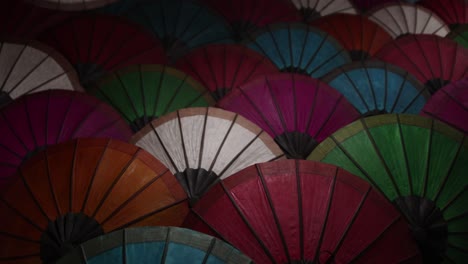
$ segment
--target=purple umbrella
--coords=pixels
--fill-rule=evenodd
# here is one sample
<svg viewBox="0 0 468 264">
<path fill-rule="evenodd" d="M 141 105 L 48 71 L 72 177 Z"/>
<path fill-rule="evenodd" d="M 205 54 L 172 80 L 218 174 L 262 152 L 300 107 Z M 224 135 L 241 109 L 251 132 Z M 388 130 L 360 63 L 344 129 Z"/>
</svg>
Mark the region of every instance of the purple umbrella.
<svg viewBox="0 0 468 264">
<path fill-rule="evenodd" d="M 21 163 L 46 146 L 55 144 L 79 137 L 105 137 L 128 141 L 132 134 L 129 127 L 116 111 L 106 104 L 91 96 L 79 92 L 60 90 L 50 90 L 21 97 L 4 108 L 0 112 L 0 191 L 9 182 Z"/>
</svg>

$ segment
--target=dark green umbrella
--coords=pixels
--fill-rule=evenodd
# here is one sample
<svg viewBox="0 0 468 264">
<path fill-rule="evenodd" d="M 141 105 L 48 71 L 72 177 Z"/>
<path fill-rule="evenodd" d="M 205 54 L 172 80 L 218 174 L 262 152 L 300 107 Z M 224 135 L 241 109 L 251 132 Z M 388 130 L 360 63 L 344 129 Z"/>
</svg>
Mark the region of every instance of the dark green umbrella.
<svg viewBox="0 0 468 264">
<path fill-rule="evenodd" d="M 468 259 L 468 144 L 466 135 L 436 120 L 412 115 L 381 115 L 362 119 L 343 128 L 321 143 L 308 158 L 340 166 L 370 182 L 386 195 L 407 217 L 428 263 L 437 263 L 441 261 L 461 263 Z"/>
</svg>

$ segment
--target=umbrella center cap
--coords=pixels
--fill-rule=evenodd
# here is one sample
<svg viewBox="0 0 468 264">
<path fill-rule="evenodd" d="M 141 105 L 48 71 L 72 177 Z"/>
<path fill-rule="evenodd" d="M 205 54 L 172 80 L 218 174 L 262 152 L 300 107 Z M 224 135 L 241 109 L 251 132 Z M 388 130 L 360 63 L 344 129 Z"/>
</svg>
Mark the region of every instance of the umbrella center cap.
<svg viewBox="0 0 468 264">
<path fill-rule="evenodd" d="M 157 116 L 143 116 L 136 119 L 132 122 L 130 124 L 131 128 L 133 132 L 137 132 L 140 130 L 153 120 L 157 118 Z"/>
<path fill-rule="evenodd" d="M 183 172 L 179 172 L 175 174 L 175 175 L 179 182 L 183 187 L 190 198 L 192 205 L 201 198 L 201 196 L 207 192 L 209 188 L 217 182 L 219 178 L 217 174 L 212 171 L 208 171 L 202 168 L 195 169 L 187 168 Z"/>
<path fill-rule="evenodd" d="M 74 248 L 84 242 L 90 239 L 98 236 L 104 234 L 104 231 L 97 221 L 81 213 L 67 213 L 66 215 L 62 215 L 53 221 L 49 221 L 47 229 L 42 233 L 40 246 L 41 248 L 41 260 L 45 263 L 52 263 L 68 253 Z"/>
<path fill-rule="evenodd" d="M 6 93 L 2 91 L 0 91 L 0 109 L 7 105 L 8 104 L 12 101 L 13 101 L 11 97 Z"/>
<path fill-rule="evenodd" d="M 216 100 L 214 101 L 218 101 L 227 95 L 231 89 L 229 88 L 223 88 L 219 87 L 221 88 L 217 88 L 216 91 L 211 92 L 212 97 Z"/>
<path fill-rule="evenodd" d="M 292 132 L 286 132 L 280 135 L 275 137 L 274 139 L 277 143 L 284 151 L 288 158 L 297 159 L 306 159 L 307 157 L 318 144 L 316 140 L 309 135 L 302 132 L 294 131 Z"/>
<path fill-rule="evenodd" d="M 81 83 L 82 83 L 83 87 L 89 89 L 90 87 L 93 83 L 95 81 L 105 74 L 107 72 L 100 65 L 91 63 L 77 63 L 76 65 L 75 63 L 75 68 L 78 74 Z"/>
<path fill-rule="evenodd" d="M 430 93 L 430 94 L 434 94 L 438 90 L 444 86 L 450 83 L 450 81 L 439 78 L 433 78 L 435 79 L 431 79 L 426 82 L 425 85 Z"/>
<path fill-rule="evenodd" d="M 305 70 L 307 69 L 303 69 L 299 67 L 293 66 L 290 66 L 286 67 L 282 69 L 281 68 L 281 72 L 285 72 L 296 73 L 309 76 L 309 73 Z"/>
<path fill-rule="evenodd" d="M 304 22 L 310 22 L 321 17 L 321 14 L 314 9 L 310 8 L 304 8 L 304 7 L 300 9 L 300 13 L 301 13 L 304 20 Z"/>
</svg>

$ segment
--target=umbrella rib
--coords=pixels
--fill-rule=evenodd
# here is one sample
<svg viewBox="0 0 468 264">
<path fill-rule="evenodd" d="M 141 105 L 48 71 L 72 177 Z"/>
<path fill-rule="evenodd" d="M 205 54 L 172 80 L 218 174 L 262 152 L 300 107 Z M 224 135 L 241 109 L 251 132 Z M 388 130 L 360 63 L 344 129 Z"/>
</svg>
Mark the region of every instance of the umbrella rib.
<svg viewBox="0 0 468 264">
<path fill-rule="evenodd" d="M 179 111 L 176 111 L 178 123 L 178 126 L 181 139 L 180 141 L 182 148 L 184 156 L 185 166 L 186 168 L 190 168 L 188 159 L 187 152 L 185 144 L 184 136 L 182 127 L 182 123 Z"/>
<path fill-rule="evenodd" d="M 95 15 L 93 18 L 92 16 L 92 23 L 88 33 L 90 37 L 86 46 L 86 59 L 87 61 L 91 61 L 91 52 L 93 44 L 94 35 L 96 30 L 97 18 Z M 114 30 L 106 31 L 108 33 L 109 33 L 107 36 Z M 114 24 L 115 23 L 112 23 L 112 27 L 115 27 Z M 73 33 L 78 33 L 74 31 Z"/>
<path fill-rule="evenodd" d="M 208 171 L 212 171 L 219 155 L 233 127 L 237 120 L 238 116 L 238 114 L 235 114 L 227 131 L 223 138 L 223 139 L 212 161 L 208 170 Z M 218 177 L 221 177 L 221 175 L 218 175 Z"/>
<path fill-rule="evenodd" d="M 449 125 L 457 130 L 461 131 L 465 133 L 468 133 L 463 128 L 458 125 L 455 124 L 451 122 L 445 120 L 441 120 L 439 116 L 438 115 L 427 111 L 423 109 L 423 110 L 420 111 L 432 119 L 436 119 Z"/>
<path fill-rule="evenodd" d="M 300 171 L 300 162 L 297 160 L 295 160 L 295 166 L 296 186 L 298 198 L 298 206 L 299 228 L 299 235 L 300 249 L 300 253 L 301 259 L 305 259 L 304 240 L 304 232 L 303 205 L 302 183 L 302 181 Z"/>
<path fill-rule="evenodd" d="M 468 186 L 464 186 L 464 188 L 449 200 L 447 204 L 444 207 L 440 208 L 441 212 L 445 212 L 445 210 L 446 210 L 458 199 L 468 190 Z M 438 196 L 440 192 L 438 192 L 435 200 L 436 202 L 438 198 Z M 444 184 L 445 186 L 445 182 L 444 180 Z"/>
<path fill-rule="evenodd" d="M 13 151 L 13 150 L 1 143 L 0 144 L 0 148 L 2 148 L 6 150 L 8 152 L 9 152 L 19 159 L 22 160 L 24 159 L 24 156 L 21 155 L 16 152 Z M 27 147 L 25 147 L 23 142 L 21 142 L 26 151 L 27 151 L 29 150 L 25 148 Z M 7 164 L 12 164 L 10 163 L 9 163 L 1 162 Z M 2 156 L 4 155 L 3 153 Z M 15 136 L 16 138 L 16 135 Z M 16 165 L 15 166 L 16 168 Z"/>
<path fill-rule="evenodd" d="M 311 65 L 312 67 L 317 68 L 312 65 L 312 63 L 315 61 L 316 57 L 320 52 L 327 39 L 327 36 L 321 35 L 319 34 L 322 38 L 319 44 L 312 55 L 307 59 L 307 63 L 303 68 L 307 73 L 308 75 L 312 75 L 314 71 L 315 70 L 310 71 L 308 70 Z M 305 46 L 308 41 L 306 40 L 308 39 L 304 40 L 304 44 Z M 316 45 L 311 45 L 309 46 L 313 47 Z M 307 37 L 310 32 L 309 32 L 308 30 Z M 313 33 L 318 33 L 316 32 L 315 32 Z M 309 30 L 309 28 L 307 29 Z"/>
<path fill-rule="evenodd" d="M 41 83 L 37 83 L 36 87 L 29 89 L 26 94 L 30 94 L 34 92 L 44 86 L 64 76 L 68 76 L 70 72 L 67 72 L 63 71 L 63 72 L 55 76 L 52 76 L 47 80 Z M 9 91 L 9 94 L 15 90 L 16 90 L 19 85 L 18 85 Z"/>
<path fill-rule="evenodd" d="M 167 113 L 168 111 L 175 99 L 178 95 L 182 89 L 182 87 L 186 84 L 188 76 L 189 75 L 185 75 L 183 79 L 184 80 L 181 80 L 179 84 L 174 92 L 174 93 L 169 101 L 166 106 L 166 109 L 164 109 L 164 113 Z"/>
<path fill-rule="evenodd" d="M 27 237 L 25 237 L 18 235 L 9 233 L 4 231 L 0 231 L 0 236 L 9 237 L 26 242 L 32 242 L 30 243 L 40 244 L 41 242 L 42 241 L 32 239 Z"/>
<path fill-rule="evenodd" d="M 311 106 L 309 110 L 307 121 L 306 130 L 305 130 L 308 134 L 311 126 L 317 104 L 318 98 L 318 94 L 321 83 L 316 80 L 315 83 L 315 84 L 319 84 L 315 87 L 314 88 L 314 93 L 313 100 Z"/>
<path fill-rule="evenodd" d="M 172 157 L 168 151 L 164 143 L 161 139 L 159 134 L 154 126 L 152 122 L 149 123 L 153 131 L 162 147 L 164 152 L 170 161 L 172 166 L 176 172 L 177 174 L 179 171 L 179 170 Z"/>
<path fill-rule="evenodd" d="M 191 213 L 193 213 L 198 220 L 199 220 L 205 225 L 214 233 L 215 233 L 215 237 L 217 237 L 224 241 L 229 241 L 221 234 L 210 224 L 206 221 L 202 217 L 199 213 L 195 211 L 193 207 L 190 208 Z"/>
<path fill-rule="evenodd" d="M 455 96 L 454 96 L 446 91 L 446 89 L 442 89 L 441 91 L 448 97 L 450 98 L 452 102 L 464 110 L 468 112 L 468 106 L 466 106 Z M 453 85 L 460 90 L 465 89 L 464 86 L 458 85 L 456 84 L 458 83 L 454 83 Z"/>
<path fill-rule="evenodd" d="M 346 57 L 348 56 L 347 53 L 348 55 L 347 51 L 341 48 L 340 50 L 331 56 L 326 60 L 320 64 L 311 71 L 311 75 L 315 73 L 315 72 L 323 67 L 327 64 L 333 61 L 334 59 L 339 57 L 339 55 L 346 55 Z"/>
<path fill-rule="evenodd" d="M 398 127 L 399 136 L 401 140 L 400 140 L 402 148 L 402 151 L 404 155 L 405 166 L 407 175 L 408 185 L 409 183 L 410 194 L 411 196 L 414 195 L 413 184 L 412 180 L 413 176 L 412 174 L 411 176 L 411 171 L 409 168 L 409 162 L 408 158 L 407 147 L 405 141 L 404 135 L 402 130 L 400 116 L 398 115 L 396 115 Z"/>
<path fill-rule="evenodd" d="M 104 41 L 99 48 L 99 49 L 95 57 L 96 61 L 98 61 L 104 53 L 105 48 L 108 47 L 113 47 L 113 44 L 118 44 L 116 43 L 109 43 L 114 35 L 116 34 L 117 26 L 122 24 L 121 22 L 116 20 L 117 21 L 112 21 L 110 30 L 106 30 L 106 33 L 104 37 Z M 126 46 L 127 43 L 132 39 L 133 39 L 134 34 L 133 36 L 128 36 L 128 38 L 123 41 L 119 42 L 116 50 L 114 50 L 110 56 L 106 58 L 102 58 L 103 60 L 101 64 L 100 64 L 104 69 L 110 59 L 117 54 L 118 54 L 122 47 Z M 94 26 L 96 29 L 97 19 L 98 17 L 94 17 Z M 92 38 L 90 43 L 89 50 L 91 49 L 92 42 Z M 89 59 L 91 59 L 90 57 L 89 55 Z M 91 36 L 93 35 L 92 33 Z"/>
<path fill-rule="evenodd" d="M 122 256 L 123 264 L 127 264 L 128 260 L 127 262 L 127 231 L 126 229 L 122 229 Z"/>
<path fill-rule="evenodd" d="M 75 186 L 75 182 L 76 174 L 75 175 L 76 169 L 76 161 L 78 154 L 78 145 L 79 139 L 77 139 L 74 144 L 73 156 L 71 169 L 70 174 L 70 178 L 69 201 L 69 211 L 72 212 L 73 210 L 73 206 L 74 200 L 73 198 Z"/>
<path fill-rule="evenodd" d="M 166 235 L 165 240 L 163 251 L 162 258 L 160 263 L 166 263 L 166 261 L 168 250 L 169 245 L 170 241 L 170 237 L 171 229 L 169 228 L 168 227 Z"/>
<path fill-rule="evenodd" d="M 430 157 L 432 148 L 433 136 L 434 124 L 433 120 L 429 120 L 431 121 L 431 127 L 429 130 L 428 145 L 428 149 L 426 159 L 424 174 L 423 187 L 422 194 L 421 192 L 421 197 L 425 197 L 427 189 L 427 182 L 429 177 Z"/>
<path fill-rule="evenodd" d="M 320 127 L 314 134 L 314 139 L 318 137 L 318 136 L 326 126 L 331 119 L 332 117 L 335 113 L 338 108 L 338 106 L 343 99 L 344 98 L 343 95 L 339 95 L 341 96 L 335 102 L 335 104 L 332 110 L 327 117 L 325 121 Z"/>
<path fill-rule="evenodd" d="M 408 111 L 408 110 L 416 101 L 419 97 L 423 96 L 423 92 L 425 92 L 427 88 L 424 85 L 422 89 L 418 89 L 418 91 L 417 95 L 413 97 L 413 98 L 407 105 L 402 112 L 404 113 Z M 404 81 L 401 86 L 398 95 L 397 99 L 399 100 L 401 94 L 403 89 L 406 82 L 408 82 L 408 76 L 409 78 L 408 72 L 406 72 Z M 396 108 L 396 100 L 392 109 L 392 112 L 395 106 Z"/>
<path fill-rule="evenodd" d="M 19 260 L 23 260 L 29 258 L 35 257 L 39 257 L 40 255 L 40 253 L 33 253 L 31 254 L 19 256 L 0 257 L 0 260 L 3 261 Z"/>
<path fill-rule="evenodd" d="M 114 74 L 120 85 L 125 94 L 126 98 L 130 104 L 132 109 L 134 113 L 137 118 L 139 117 L 139 113 L 136 107 L 136 106 L 127 90 L 126 86 L 123 81 L 119 73 L 117 72 L 114 73 Z M 133 121 L 132 119 L 131 121 Z"/>
<path fill-rule="evenodd" d="M 7 202 L 4 198 L 5 197 L 0 197 L 0 201 L 4 203 L 6 207 L 7 207 L 12 211 L 18 216 L 22 219 L 28 223 L 36 229 L 41 232 L 41 233 L 45 231 L 45 230 L 40 227 L 36 222 L 37 222 L 36 219 L 30 219 L 24 215 L 17 209 L 15 208 Z"/>
<path fill-rule="evenodd" d="M 71 107 L 71 106 L 76 98 L 78 94 L 79 93 L 74 93 L 68 98 L 69 100 L 63 116 L 63 120 L 61 120 L 60 124 L 61 124 L 59 133 L 57 133 L 57 137 L 54 143 L 58 143 L 61 140 L 64 127 L 65 126 L 68 115 L 70 113 Z M 48 108 L 49 106 L 49 102 L 47 106 Z M 52 92 L 48 92 L 49 94 Z"/>
<path fill-rule="evenodd" d="M 244 46 L 242 50 L 243 51 L 239 57 L 240 58 L 239 63 L 237 63 L 235 70 L 233 73 L 231 83 L 229 86 L 229 93 L 234 87 L 236 82 L 238 82 L 241 84 L 245 83 L 255 72 L 259 64 L 257 61 L 257 63 L 252 70 L 248 73 L 247 77 L 239 82 L 239 80 L 237 80 L 240 70 L 241 67 L 245 60 L 246 56 L 246 49 Z M 227 63 L 228 59 L 226 54 L 225 55 L 224 67 L 225 79 L 227 76 Z M 226 47 L 224 47 L 224 52 L 226 53 Z M 244 70 L 248 70 L 246 69 L 244 68 Z"/>
<path fill-rule="evenodd" d="M 468 221 L 468 212 L 465 212 L 461 214 L 444 220 L 448 223 L 460 220 L 460 219 L 467 218 Z M 468 232 L 464 231 L 465 232 L 461 231 L 457 232 L 449 232 L 449 234 L 454 235 L 456 235 L 467 234 Z M 462 192 L 466 192 L 468 188 L 465 187 L 463 191 L 458 194 L 456 198 L 451 201 L 452 202 L 458 198 L 464 193 Z M 445 206 L 444 211 L 448 208 L 446 207 Z M 465 220 L 464 222 L 466 222 Z"/>
<path fill-rule="evenodd" d="M 211 59 L 210 61 L 211 56 L 208 53 L 208 49 L 205 47 L 201 48 L 201 49 L 203 52 L 205 62 L 208 67 L 207 68 L 210 72 L 212 79 L 215 83 L 215 91 L 219 86 L 220 88 L 220 84 L 218 82 L 218 78 L 217 80 L 216 75 L 213 68 L 214 68 L 214 64 L 213 66 Z M 196 73 L 200 76 L 198 73 L 198 72 Z M 202 79 L 204 79 L 203 76 Z M 212 56 L 215 57 L 217 56 Z"/>
<path fill-rule="evenodd" d="M 183 30 L 181 36 L 182 37 L 189 32 L 188 30 L 193 23 L 193 22 L 197 20 L 197 17 L 199 17 L 201 12 L 203 11 L 203 9 L 200 5 L 200 7 L 191 19 L 191 20 L 187 22 L 187 24 Z M 202 28 L 202 29 L 198 31 L 193 33 L 193 34 L 188 36 L 188 38 L 183 41 L 186 43 L 188 43 L 193 40 L 201 36 L 207 32 L 207 29 Z M 213 40 L 212 39 L 213 43 L 217 41 L 218 40 Z M 212 24 L 211 24 L 207 26 L 214 25 Z M 179 41 L 180 41 L 180 39 L 176 40 Z"/>
<path fill-rule="evenodd" d="M 78 133 L 84 125 L 89 119 L 91 116 L 92 118 L 92 114 L 97 112 L 99 108 L 105 106 L 105 103 L 103 102 L 99 102 L 97 103 L 92 105 L 92 107 L 88 113 L 86 113 L 85 117 L 80 120 L 76 128 L 71 136 L 71 138 L 74 138 L 79 137 L 78 134 Z M 76 98 L 75 96 L 74 98 Z"/>
<path fill-rule="evenodd" d="M 203 258 L 202 264 L 206 264 L 207 263 L 212 251 L 213 251 L 214 248 L 216 243 L 216 239 L 213 237 L 211 240 L 208 248 L 205 252 L 204 260 Z"/>
<path fill-rule="evenodd" d="M 370 110 L 370 108 L 367 101 L 365 99 L 363 95 L 361 90 L 358 87 L 355 82 L 348 73 L 348 71 L 347 71 L 342 68 L 341 69 L 340 69 L 344 75 L 345 75 L 351 85 L 353 89 L 357 94 L 367 109 L 368 113 Z"/>
<path fill-rule="evenodd" d="M 164 77 L 166 76 L 166 65 L 164 65 L 162 69 L 162 71 L 160 71 L 160 75 L 158 79 L 155 83 L 156 93 L 155 103 L 153 111 L 153 116 L 157 116 L 158 115 L 157 112 L 159 107 L 161 95 L 161 90 L 163 86 Z M 162 115 L 165 113 L 163 112 L 160 114 Z"/>
<path fill-rule="evenodd" d="M 267 26 L 267 32 L 270 37 L 275 49 L 275 50 L 279 56 L 279 57 L 283 64 L 286 68 L 288 67 L 288 63 L 283 56 L 282 50 L 278 45 L 277 41 L 271 30 L 269 26 Z M 288 26 L 288 32 L 290 29 L 288 24 Z M 288 45 L 290 44 L 289 42 Z"/>
<path fill-rule="evenodd" d="M 138 69 L 139 87 L 141 93 L 142 105 L 143 103 L 144 120 L 146 120 L 147 119 L 149 115 L 148 116 L 147 108 L 145 92 L 143 81 L 142 66 L 143 65 L 139 64 L 137 65 Z"/>
<path fill-rule="evenodd" d="M 367 78 L 367 82 L 371 91 L 372 97 L 373 97 L 374 105 L 375 109 L 379 110 L 378 107 L 377 96 L 376 98 L 375 88 L 373 84 L 373 82 L 371 82 L 371 78 L 368 67 L 363 67 Z M 384 104 L 384 108 L 385 110 L 385 105 L 386 91 L 387 87 L 385 86 Z M 387 75 L 386 74 L 388 72 L 385 72 L 385 79 L 384 80 L 386 85 L 387 82 L 387 78 L 386 80 Z"/>
<path fill-rule="evenodd" d="M 3 91 L 3 87 L 4 89 L 6 83 L 10 77 L 17 65 L 20 59 L 24 54 L 25 51 L 27 47 L 28 46 L 24 45 L 23 46 L 20 52 L 16 58 L 13 64 L 10 68 L 1 85 L 0 86 L 0 87 Z M 4 45 L 5 47 L 5 42 L 0 42 L 1 46 L 1 50 L 0 50 L 3 54 Z"/>
<path fill-rule="evenodd" d="M 33 139 L 34 143 L 34 147 L 36 150 L 39 146 L 37 142 L 36 135 L 34 132 L 34 130 L 32 127 L 30 113 L 30 111 L 28 111 L 28 98 L 26 97 L 23 104 L 26 117 L 26 122 L 28 126 L 31 138 Z M 50 105 L 50 101 L 49 98 L 50 92 L 48 92 L 47 95 L 48 100 L 47 103 L 47 109 Z M 49 142 L 45 142 L 46 144 Z M 33 150 L 28 150 L 31 151 Z"/>
<path fill-rule="evenodd" d="M 199 168 L 200 170 L 203 157 L 204 146 L 205 142 L 206 130 L 208 117 L 209 113 L 208 115 L 209 108 L 207 106 L 204 119 L 202 134 L 201 137 L 199 156 L 198 165 L 198 170 Z"/>
<path fill-rule="evenodd" d="M 59 205 L 56 192 L 54 188 L 53 183 L 51 176 L 50 164 L 49 159 L 49 152 L 47 148 L 44 153 L 44 160 L 46 165 L 46 169 L 48 185 L 50 189 L 53 199 L 56 211 L 57 210 L 57 215 L 62 215 L 62 211 Z M 24 180 L 26 181 L 26 180 L 23 175 Z"/>
<path fill-rule="evenodd" d="M 270 95 L 271 101 L 275 107 L 275 108 L 277 115 L 279 118 L 284 131 L 287 131 L 287 126 L 283 115 L 277 100 L 274 93 L 272 89 L 272 86 L 270 82 L 267 77 L 266 75 L 265 78 L 265 83 L 268 89 L 268 91 Z"/>
<path fill-rule="evenodd" d="M 20 179 L 22 180 L 24 186 L 34 203 L 45 218 L 49 221 L 51 221 L 35 196 L 34 195 L 28 183 L 25 178 L 25 177 L 21 168 L 17 170 L 20 175 Z M 4 200 L 4 203 L 7 204 L 6 200 Z M 11 208 L 13 207 L 7 206 Z M 19 212 L 16 213 L 19 214 Z M 45 230 L 40 230 L 43 231 Z"/>
</svg>

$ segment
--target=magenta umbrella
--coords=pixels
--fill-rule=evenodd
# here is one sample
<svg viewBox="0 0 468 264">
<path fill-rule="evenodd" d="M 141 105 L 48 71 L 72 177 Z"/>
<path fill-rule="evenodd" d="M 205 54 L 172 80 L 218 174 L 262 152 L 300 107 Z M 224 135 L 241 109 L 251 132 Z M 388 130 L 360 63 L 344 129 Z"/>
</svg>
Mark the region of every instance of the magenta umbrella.
<svg viewBox="0 0 468 264">
<path fill-rule="evenodd" d="M 79 92 L 60 90 L 49 90 L 24 96 L 11 103 L 0 111 L 0 191 L 6 186 L 21 163 L 48 145 L 52 145 L 76 138 L 83 137 L 101 137 L 118 139 L 124 141 L 128 141 L 132 134 L 129 127 L 116 111 L 106 104 L 91 96 Z"/>
</svg>

